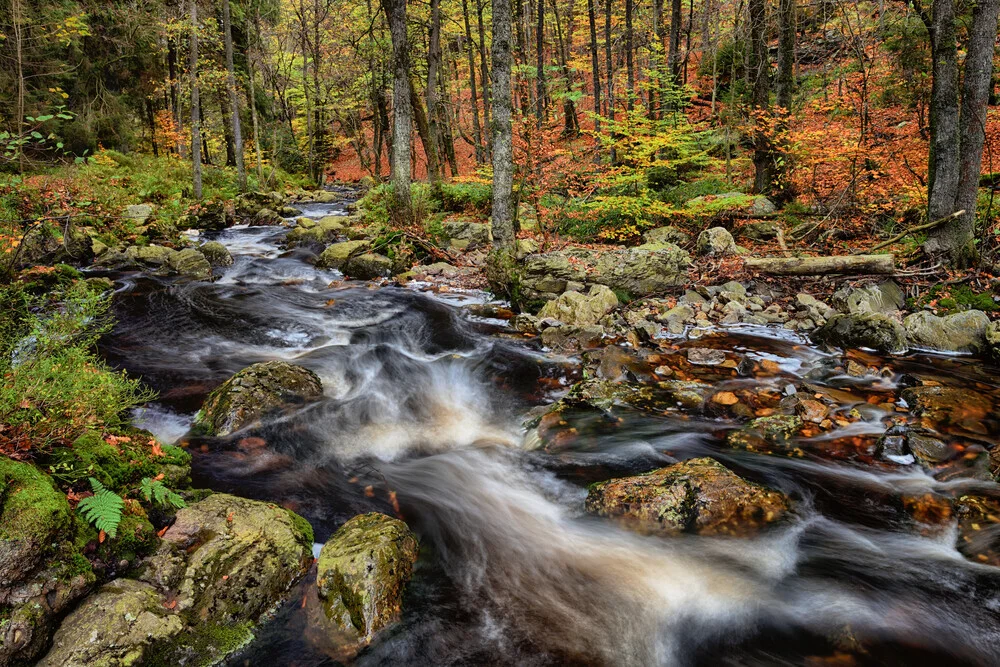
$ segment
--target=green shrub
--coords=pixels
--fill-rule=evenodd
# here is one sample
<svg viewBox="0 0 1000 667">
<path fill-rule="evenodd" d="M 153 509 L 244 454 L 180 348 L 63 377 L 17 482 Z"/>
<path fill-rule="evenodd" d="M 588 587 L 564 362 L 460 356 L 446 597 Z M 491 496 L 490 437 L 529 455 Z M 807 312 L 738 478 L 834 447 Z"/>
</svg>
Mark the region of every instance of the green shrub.
<svg viewBox="0 0 1000 667">
<path fill-rule="evenodd" d="M 491 209 L 492 188 L 490 183 L 468 182 L 461 183 L 442 183 L 435 194 L 435 198 L 439 205 L 440 210 L 450 212 L 474 212 L 488 215 Z"/>
</svg>

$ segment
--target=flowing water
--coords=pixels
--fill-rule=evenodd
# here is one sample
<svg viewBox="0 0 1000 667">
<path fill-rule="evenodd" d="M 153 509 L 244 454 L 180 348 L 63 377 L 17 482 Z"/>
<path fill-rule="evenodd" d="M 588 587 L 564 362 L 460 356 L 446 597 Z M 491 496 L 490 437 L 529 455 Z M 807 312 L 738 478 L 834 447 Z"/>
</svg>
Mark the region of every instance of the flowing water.
<svg viewBox="0 0 1000 667">
<path fill-rule="evenodd" d="M 205 394 L 233 373 L 254 362 L 279 358 L 310 368 L 323 379 L 325 398 L 250 433 L 225 440 L 190 440 L 196 484 L 283 504 L 310 519 L 320 544 L 348 518 L 365 511 L 399 512 L 420 536 L 422 551 L 405 598 L 403 618 L 352 661 L 360 665 L 601 665 L 1000 664 L 1000 569 L 971 563 L 955 549 L 955 527 L 920 532 L 899 510 L 903 494 L 997 493 L 996 484 L 960 474 L 933 477 L 916 466 L 875 461 L 842 445 L 881 434 L 883 415 L 865 397 L 893 391 L 902 373 L 924 373 L 993 389 L 991 370 L 965 359 L 920 357 L 893 360 L 894 376 L 866 384 L 828 371 L 830 356 L 799 342 L 762 330 L 733 331 L 712 342 L 753 358 L 778 362 L 781 378 L 718 377 L 720 389 L 809 378 L 817 388 L 842 398 L 843 409 L 860 408 L 862 419 L 801 444 L 807 455 L 797 459 L 725 448 L 722 437 L 737 422 L 673 414 L 629 413 L 611 426 L 580 422 L 576 439 L 555 451 L 525 447 L 523 417 L 532 407 L 555 401 L 581 375 L 579 360 L 557 356 L 460 307 L 485 295 L 372 286 L 312 267 L 313 250 L 281 250 L 284 228 L 231 228 L 216 236 L 237 258 L 214 282 L 180 282 L 140 274 L 118 275 L 117 328 L 103 348 L 109 361 L 141 376 L 161 394 L 157 402 L 136 413 L 136 421 L 169 442 L 183 437 Z M 588 483 L 706 455 L 793 497 L 795 518 L 752 539 L 641 536 L 583 512 Z M 236 664 L 328 665 L 336 654 L 311 626 L 308 578 Z M 310 217 L 343 213 L 341 205 L 306 205 Z M 247 447 L 246 435 L 265 440 L 267 447 Z"/>
</svg>

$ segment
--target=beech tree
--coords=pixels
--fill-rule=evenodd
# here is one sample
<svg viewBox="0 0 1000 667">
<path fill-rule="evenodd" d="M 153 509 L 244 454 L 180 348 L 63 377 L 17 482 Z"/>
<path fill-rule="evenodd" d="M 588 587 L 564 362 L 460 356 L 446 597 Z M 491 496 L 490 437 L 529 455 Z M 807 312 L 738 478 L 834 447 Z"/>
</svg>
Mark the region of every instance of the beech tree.
<svg viewBox="0 0 1000 667">
<path fill-rule="evenodd" d="M 407 21 L 406 0 L 380 0 L 389 25 L 392 44 L 393 101 L 392 140 L 390 154 L 390 176 L 394 193 L 394 214 L 399 220 L 409 221 L 412 213 L 410 190 L 411 135 L 413 123 L 412 112 L 409 55 L 410 47 L 407 32 Z"/>
<path fill-rule="evenodd" d="M 515 218 L 515 204 L 513 196 L 513 178 L 514 174 L 513 153 L 511 74 L 512 70 L 511 42 L 512 38 L 512 13 L 510 0 L 493 0 L 492 88 L 492 98 L 493 114 L 491 139 L 493 172 L 492 193 L 492 228 L 495 246 L 501 251 L 512 252 L 516 243 L 514 222 Z"/>
<path fill-rule="evenodd" d="M 193 195 L 199 200 L 202 196 L 202 179 L 201 156 L 202 145 L 201 128 L 201 111 L 198 75 L 198 33 L 197 0 L 190 0 L 190 20 L 191 24 L 190 41 L 190 62 L 189 69 L 191 92 L 191 146 L 193 181 Z"/>
</svg>

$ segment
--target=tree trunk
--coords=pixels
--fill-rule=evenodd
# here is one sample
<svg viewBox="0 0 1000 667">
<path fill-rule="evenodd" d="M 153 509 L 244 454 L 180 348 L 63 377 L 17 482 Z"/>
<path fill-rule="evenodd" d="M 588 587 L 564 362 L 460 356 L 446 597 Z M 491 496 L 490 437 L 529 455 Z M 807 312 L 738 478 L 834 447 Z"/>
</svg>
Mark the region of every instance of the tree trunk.
<svg viewBox="0 0 1000 667">
<path fill-rule="evenodd" d="M 777 106 L 783 109 L 786 113 L 790 112 L 795 84 L 794 69 L 795 65 L 796 31 L 796 0 L 779 0 L 779 17 L 780 27 L 778 57 L 777 92 Z"/>
<path fill-rule="evenodd" d="M 612 0 L 604 0 L 604 39 L 606 66 L 607 90 L 607 117 L 612 124 L 615 120 L 615 102 L 614 73 L 612 53 Z M 613 145 L 610 150 L 610 162 L 615 165 L 617 161 L 615 149 Z M 614 131 L 611 136 L 614 137 Z"/>
<path fill-rule="evenodd" d="M 429 117 L 424 108 L 418 92 L 418 87 L 415 82 L 411 82 L 410 91 L 410 100 L 414 121 L 417 127 L 417 131 L 423 147 L 427 163 L 427 170 L 432 182 L 438 182 L 440 178 L 440 167 L 436 144 L 431 133 Z"/>
<path fill-rule="evenodd" d="M 243 142 L 239 108 L 239 97 L 236 85 L 234 63 L 230 8 L 230 0 L 224 0 L 223 7 L 224 38 L 227 75 L 227 86 L 229 93 L 230 111 L 232 118 L 231 127 L 233 139 L 233 149 L 238 178 L 238 186 L 241 192 L 247 191 L 247 180 L 243 152 Z"/>
<path fill-rule="evenodd" d="M 514 222 L 515 218 L 513 191 L 513 155 L 511 71 L 511 0 L 493 0 L 493 37 L 492 54 L 493 68 L 492 79 L 494 115 L 492 130 L 493 183 L 492 188 L 492 231 L 496 248 L 512 254 L 516 243 Z"/>
<path fill-rule="evenodd" d="M 248 67 L 249 102 L 252 124 L 252 128 L 256 165 L 258 188 L 263 187 L 263 177 L 262 150 L 260 142 L 259 123 L 257 111 L 255 80 L 255 69 L 249 46 L 246 54 Z M 259 15 L 255 12 L 255 21 L 254 25 L 255 33 L 259 35 Z"/>
<path fill-rule="evenodd" d="M 223 126 L 223 135 L 226 152 L 226 159 L 225 166 L 230 167 L 235 167 L 235 156 L 231 109 L 227 97 L 222 90 L 217 89 L 212 91 L 218 106 Z"/>
<path fill-rule="evenodd" d="M 631 112 L 634 106 L 635 90 L 634 51 L 634 38 L 632 18 L 634 4 L 634 0 L 625 0 L 625 40 L 626 70 L 626 107 L 627 111 Z"/>
<path fill-rule="evenodd" d="M 410 175 L 412 119 L 412 106 L 410 102 L 409 55 L 410 46 L 408 42 L 406 0 L 380 0 L 389 24 L 392 44 L 393 96 L 393 121 L 391 163 L 391 177 L 394 193 L 394 215 L 400 222 L 409 223 L 412 217 L 412 211 L 410 195 Z"/>
<path fill-rule="evenodd" d="M 438 80 L 441 63 L 441 54 L 440 35 L 441 29 L 440 0 L 431 0 L 431 9 L 427 58 L 428 71 L 425 92 L 427 111 L 428 133 L 432 149 L 433 159 L 428 155 L 428 175 L 432 185 L 439 184 L 441 173 L 438 156 L 438 148 L 442 145 L 439 124 L 440 110 L 438 90 Z"/>
<path fill-rule="evenodd" d="M 158 158 L 159 154 L 159 150 L 156 135 L 156 129 L 155 114 L 153 106 L 153 102 L 151 98 L 147 98 L 146 103 L 147 119 L 150 130 L 150 137 L 153 156 Z"/>
<path fill-rule="evenodd" d="M 201 199 L 202 193 L 201 143 L 200 112 L 200 101 L 198 75 L 198 35 L 197 0 L 190 0 L 190 19 L 191 23 L 189 72 L 190 76 L 191 96 L 191 146 L 193 177 L 193 194 L 196 199 Z"/>
<path fill-rule="evenodd" d="M 558 7 L 558 0 L 552 0 L 553 13 L 555 21 L 558 49 L 559 63 L 563 76 L 566 93 L 572 90 L 572 72 L 569 66 L 569 44 L 572 38 L 571 34 L 564 35 L 562 20 Z M 575 104 L 571 96 L 567 94 L 563 100 L 564 123 L 563 138 L 570 138 L 578 136 L 580 131 L 579 121 L 577 115 Z M 567 28 L 572 26 L 572 14 L 570 14 Z"/>
<path fill-rule="evenodd" d="M 482 92 L 484 113 L 483 117 L 484 123 L 484 128 L 490 128 L 490 123 L 491 107 L 489 90 L 485 82 L 490 80 L 490 76 L 487 61 L 487 54 L 485 38 L 485 28 L 483 16 L 483 0 L 476 0 L 481 74 L 481 80 L 483 83 L 483 88 Z M 487 158 L 489 158 L 489 145 L 487 142 Z"/>
<path fill-rule="evenodd" d="M 463 15 L 466 39 L 466 45 L 470 83 L 473 138 L 475 145 L 475 159 L 478 165 L 485 161 L 483 145 L 483 134 L 480 124 L 475 66 L 474 46 L 472 39 L 468 8 L 468 0 L 462 0 Z"/>
<path fill-rule="evenodd" d="M 537 4 L 536 39 L 536 106 L 535 111 L 537 128 L 541 129 L 543 121 L 543 113 L 546 106 L 546 92 L 544 62 L 544 0 L 536 0 Z"/>
<path fill-rule="evenodd" d="M 955 55 L 953 18 L 946 27 L 938 20 L 938 4 L 943 4 L 941 21 L 947 20 L 948 10 L 954 11 L 952 3 L 939 0 L 934 5 L 934 48 L 941 56 L 941 87 L 937 80 L 939 60 L 935 57 L 935 77 L 932 96 L 932 135 L 934 176 L 931 185 L 929 218 L 933 220 L 944 216 L 936 215 L 949 202 L 947 188 L 954 187 L 954 197 L 947 213 L 964 209 L 964 214 L 941 225 L 931 232 L 923 248 L 929 255 L 945 255 L 953 265 L 965 265 L 975 259 L 976 251 L 974 243 L 977 200 L 985 135 L 985 124 L 992 78 L 994 49 L 1000 10 L 1000 0 L 980 0 L 973 9 L 966 52 L 961 110 L 957 128 L 952 128 L 957 92 L 957 71 L 951 70 Z M 944 146 L 944 140 L 958 133 L 960 146 Z"/>
<path fill-rule="evenodd" d="M 595 0 L 587 0 L 588 17 L 590 34 L 590 49 L 593 84 L 594 110 L 594 126 L 595 134 L 600 134 L 601 128 L 600 118 L 601 112 L 601 90 L 599 57 L 597 37 L 595 7 Z"/>
<path fill-rule="evenodd" d="M 682 13 L 681 0 L 672 0 L 671 5 L 671 17 L 669 37 L 668 58 L 668 67 L 673 85 L 680 85 L 681 81 L 681 67 L 680 44 L 682 17 Z"/>
<path fill-rule="evenodd" d="M 931 38 L 933 67 L 932 71 L 931 134 L 928 175 L 929 185 L 928 217 L 932 220 L 942 218 L 953 212 L 959 179 L 959 73 L 958 69 L 954 0 L 935 0 L 932 9 Z M 935 244 L 930 243 L 932 251 Z"/>
<path fill-rule="evenodd" d="M 768 114 L 770 89 L 769 80 L 769 68 L 766 33 L 766 0 L 748 0 L 748 25 L 750 45 L 747 73 L 749 83 L 752 91 L 751 102 L 752 111 L 755 115 L 754 123 L 757 127 L 754 138 L 754 155 L 753 159 L 755 170 L 754 192 L 764 194 L 768 193 L 772 186 L 772 167 L 771 142 L 765 130 L 766 122 L 761 116 Z"/>
<path fill-rule="evenodd" d="M 168 71 L 170 79 L 170 93 L 171 109 L 175 125 L 175 130 L 177 138 L 175 149 L 178 155 L 183 157 L 183 142 L 181 138 L 183 130 L 183 124 L 180 97 L 180 82 L 177 70 L 177 50 L 176 43 L 173 38 L 168 38 Z"/>
</svg>

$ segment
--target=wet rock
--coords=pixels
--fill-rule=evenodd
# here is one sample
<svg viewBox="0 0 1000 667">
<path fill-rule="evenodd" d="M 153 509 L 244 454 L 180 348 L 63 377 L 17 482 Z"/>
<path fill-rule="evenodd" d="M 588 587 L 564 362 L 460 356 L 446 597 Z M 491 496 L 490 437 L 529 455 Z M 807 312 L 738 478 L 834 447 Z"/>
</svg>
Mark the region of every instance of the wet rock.
<svg viewBox="0 0 1000 667">
<path fill-rule="evenodd" d="M 670 334 L 676 335 L 680 335 L 684 333 L 688 325 L 694 323 L 695 311 L 692 307 L 683 304 L 675 307 L 667 311 L 656 320 L 664 324 Z"/>
<path fill-rule="evenodd" d="M 689 410 L 699 410 L 704 404 L 705 398 L 713 392 L 712 386 L 704 383 L 675 380 L 666 380 L 654 383 L 634 383 L 614 382 L 607 380 L 589 380 L 574 385 L 560 402 L 564 405 L 585 406 L 607 411 L 617 406 L 640 410 L 661 412 L 668 409 L 680 407 Z"/>
<path fill-rule="evenodd" d="M 278 212 L 268 208 L 262 208 L 252 217 L 252 224 L 259 226 L 269 226 L 280 225 L 285 221 Z"/>
<path fill-rule="evenodd" d="M 567 351 L 597 348 L 601 343 L 605 332 L 601 326 L 595 325 L 580 326 L 572 325 L 565 325 L 561 326 L 551 326 L 540 331 L 543 345 L 553 349 Z"/>
<path fill-rule="evenodd" d="M 510 321 L 511 327 L 520 332 L 531 334 L 538 334 L 540 322 L 536 316 L 525 313 L 521 313 L 514 316 Z"/>
<path fill-rule="evenodd" d="M 172 256 L 176 254 L 176 250 L 157 245 L 149 245 L 147 246 L 132 246 L 126 249 L 125 254 L 128 258 L 137 263 L 152 266 L 159 266 L 168 265 Z"/>
<path fill-rule="evenodd" d="M 608 313 L 618 306 L 618 298 L 612 290 L 602 285 L 594 285 L 586 295 L 576 292 L 566 292 L 554 300 L 547 302 L 539 312 L 537 317 L 544 318 L 553 318 L 566 324 L 582 326 L 595 325 Z"/>
<path fill-rule="evenodd" d="M 696 242 L 696 254 L 703 256 L 723 256 L 734 255 L 738 253 L 737 247 L 731 234 L 725 229 L 721 227 L 715 227 L 704 230 L 700 233 Z"/>
<path fill-rule="evenodd" d="M 726 355 L 723 350 L 704 348 L 689 348 L 687 351 L 687 358 L 689 362 L 696 365 L 715 366 L 722 364 L 726 361 Z"/>
<path fill-rule="evenodd" d="M 812 337 L 815 342 L 843 348 L 867 348 L 884 353 L 900 353 L 906 350 L 906 334 L 901 324 L 894 319 L 884 314 L 867 312 L 858 312 L 850 314 L 837 314 L 830 318 L 825 325 L 813 332 Z"/>
<path fill-rule="evenodd" d="M 822 301 L 807 293 L 798 293 L 795 300 L 797 308 L 808 316 L 808 318 L 821 325 L 837 313 L 834 309 Z"/>
<path fill-rule="evenodd" d="M 845 313 L 877 313 L 890 314 L 902 309 L 905 305 L 905 296 L 898 284 L 890 280 L 877 284 L 868 285 L 863 287 L 847 287 L 837 290 L 832 297 L 832 304 L 838 310 Z"/>
<path fill-rule="evenodd" d="M 392 275 L 394 266 L 392 260 L 381 254 L 369 252 L 350 257 L 342 271 L 350 277 L 363 280 L 371 280 Z"/>
<path fill-rule="evenodd" d="M 754 419 L 740 430 L 730 431 L 727 435 L 727 444 L 732 447 L 754 451 L 768 451 L 772 449 L 787 451 L 792 449 L 791 441 L 801 430 L 804 424 L 802 418 L 797 415 L 789 415 L 777 414 Z"/>
<path fill-rule="evenodd" d="M 216 493 L 177 512 L 175 521 L 162 536 L 161 547 L 146 561 L 140 579 L 164 591 L 170 591 L 176 601 L 175 610 L 192 620 L 217 624 L 233 624 L 255 621 L 279 602 L 292 583 L 304 574 L 310 563 L 313 534 L 309 524 L 293 513 L 272 504 Z"/>
<path fill-rule="evenodd" d="M 901 392 L 901 397 L 910 407 L 911 413 L 920 418 L 923 427 L 938 430 L 953 424 L 975 432 L 983 431 L 982 422 L 988 418 L 994 418 L 992 401 L 986 396 L 973 390 L 952 387 L 936 386 L 918 386 L 905 389 Z"/>
<path fill-rule="evenodd" d="M 197 221 L 195 225 L 188 226 L 195 226 L 201 229 L 212 231 L 220 231 L 226 228 L 230 220 L 223 203 L 219 201 L 207 202 L 198 205 L 198 209 L 195 215 Z"/>
<path fill-rule="evenodd" d="M 691 239 L 690 235 L 677 227 L 671 225 L 656 228 L 643 233 L 643 240 L 647 243 L 658 244 L 671 243 L 679 246 L 688 243 Z"/>
<path fill-rule="evenodd" d="M 234 258 L 226 246 L 216 241 L 209 241 L 199 247 L 199 250 L 204 256 L 211 266 L 231 266 L 234 262 Z"/>
<path fill-rule="evenodd" d="M 364 240 L 355 240 L 331 244 L 326 248 L 317 260 L 316 266 L 320 268 L 326 268 L 342 270 L 352 256 L 364 252 L 370 245 L 368 241 Z"/>
<path fill-rule="evenodd" d="M 243 223 L 251 223 L 259 212 L 263 209 L 276 209 L 282 207 L 285 198 L 277 192 L 250 192 L 238 195 L 234 201 L 234 210 L 237 221 Z"/>
<path fill-rule="evenodd" d="M 301 216 L 303 212 L 299 209 L 291 206 L 283 206 L 276 210 L 282 218 L 293 218 L 299 216 Z"/>
<path fill-rule="evenodd" d="M 338 634 L 344 633 L 361 645 L 369 644 L 376 634 L 399 618 L 404 588 L 410 579 L 418 554 L 418 543 L 416 537 L 403 522 L 379 513 L 370 513 L 354 517 L 343 525 L 324 545 L 318 558 L 316 587 L 326 618 Z"/>
<path fill-rule="evenodd" d="M 963 495 L 956 501 L 955 510 L 959 531 L 957 547 L 960 552 L 972 561 L 1000 567 L 1000 499 L 988 496 L 970 495 Z"/>
<path fill-rule="evenodd" d="M 209 394 L 204 404 L 195 417 L 194 428 L 209 435 L 225 436 L 257 422 L 269 413 L 282 408 L 319 398 L 323 392 L 319 378 L 308 369 L 281 361 L 270 361 L 252 365 L 240 371 Z"/>
<path fill-rule="evenodd" d="M 492 235 L 490 223 L 479 223 L 466 220 L 444 222 L 442 226 L 444 234 L 450 239 L 454 240 L 467 241 L 466 248 L 482 247 L 492 242 Z"/>
<path fill-rule="evenodd" d="M 909 343 L 913 346 L 933 350 L 968 353 L 979 353 L 986 347 L 986 330 L 990 323 L 988 316 L 982 311 L 970 310 L 942 317 L 936 316 L 925 310 L 911 314 L 904 319 L 903 324 Z"/>
<path fill-rule="evenodd" d="M 198 280 L 206 280 L 212 278 L 212 270 L 211 266 L 203 253 L 196 249 L 192 248 L 185 248 L 170 255 L 167 260 L 167 265 L 174 271 L 183 276 L 192 278 Z"/>
<path fill-rule="evenodd" d="M 120 579 L 106 585 L 82 604 L 64 620 L 54 637 L 51 651 L 38 663 L 39 667 L 125 667 L 146 663 L 155 644 L 169 640 L 180 634 L 184 625 L 181 617 L 164 609 L 164 601 L 154 587 L 146 583 L 127 579 Z"/>
<path fill-rule="evenodd" d="M 820 423 L 825 419 L 828 414 L 829 410 L 826 405 L 816 400 L 810 399 L 799 399 L 795 405 L 796 412 L 804 421 L 816 423 Z"/>
<path fill-rule="evenodd" d="M 789 501 L 783 494 L 743 479 L 713 459 L 700 457 L 637 476 L 610 480 L 592 485 L 586 500 L 586 511 L 602 516 L 617 518 L 626 526 L 643 533 L 670 535 L 688 532 L 703 535 L 721 535 L 742 536 L 751 535 L 767 524 L 781 520 L 790 509 Z"/>
<path fill-rule="evenodd" d="M 295 228 L 290 231 L 285 239 L 286 245 L 290 247 L 311 243 L 320 244 L 330 243 L 341 237 L 346 233 L 344 223 L 347 218 L 335 216 L 327 216 L 316 222 L 305 218 L 300 218 Z"/>
<path fill-rule="evenodd" d="M 1000 362 L 1000 320 L 989 323 L 984 333 L 984 339 L 985 349 L 989 356 L 996 362 Z"/>
</svg>

